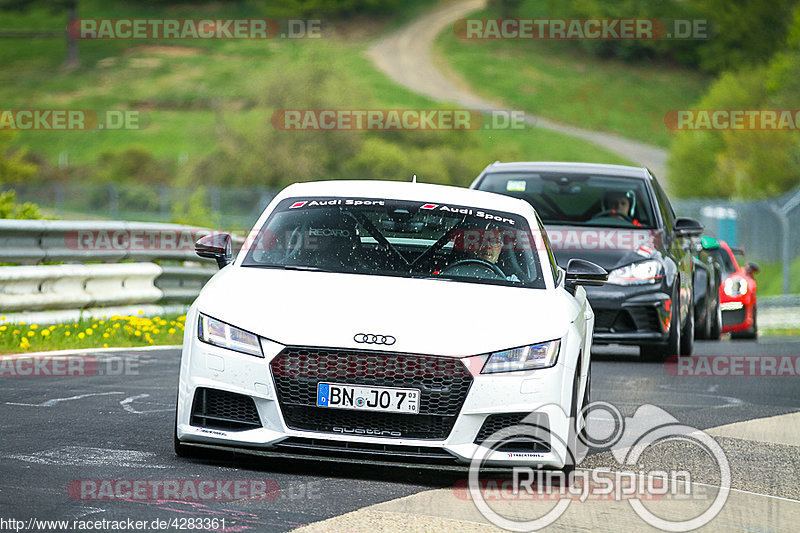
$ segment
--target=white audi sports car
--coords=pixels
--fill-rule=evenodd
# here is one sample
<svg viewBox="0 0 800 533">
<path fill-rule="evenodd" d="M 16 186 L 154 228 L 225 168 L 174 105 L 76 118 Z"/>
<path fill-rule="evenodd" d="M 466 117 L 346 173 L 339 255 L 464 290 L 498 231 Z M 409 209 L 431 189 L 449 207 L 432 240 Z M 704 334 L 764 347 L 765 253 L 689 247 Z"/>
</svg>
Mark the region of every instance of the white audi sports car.
<svg viewBox="0 0 800 533">
<path fill-rule="evenodd" d="M 528 202 L 498 194 L 429 184 L 370 181 L 329 181 L 290 185 L 264 211 L 235 260 L 231 260 L 231 239 L 226 233 L 207 236 L 197 242 L 198 255 L 215 258 L 222 269 L 209 281 L 187 314 L 181 365 L 175 429 L 175 450 L 179 456 L 196 456 L 212 447 L 271 456 L 464 468 L 479 453 L 486 467 L 536 466 L 570 468 L 566 443 L 584 429 L 590 386 L 590 354 L 594 317 L 582 285 L 603 283 L 608 273 L 590 262 L 575 259 L 565 270 L 557 266 L 537 214 Z M 548 415 L 554 405 L 569 418 Z M 545 427 L 532 438 L 524 428 Z M 513 435 L 496 436 L 508 427 Z"/>
</svg>

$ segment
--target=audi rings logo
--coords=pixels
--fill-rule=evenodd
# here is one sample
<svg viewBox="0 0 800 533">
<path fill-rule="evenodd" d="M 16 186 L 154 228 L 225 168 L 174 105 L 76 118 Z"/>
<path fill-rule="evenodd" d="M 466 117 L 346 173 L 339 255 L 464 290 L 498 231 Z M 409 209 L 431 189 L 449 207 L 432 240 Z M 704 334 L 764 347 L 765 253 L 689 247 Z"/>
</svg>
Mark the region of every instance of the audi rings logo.
<svg viewBox="0 0 800 533">
<path fill-rule="evenodd" d="M 358 333 L 353 337 L 354 341 L 358 343 L 369 344 L 374 344 L 393 345 L 396 341 L 395 337 L 387 335 L 381 335 Z"/>
</svg>

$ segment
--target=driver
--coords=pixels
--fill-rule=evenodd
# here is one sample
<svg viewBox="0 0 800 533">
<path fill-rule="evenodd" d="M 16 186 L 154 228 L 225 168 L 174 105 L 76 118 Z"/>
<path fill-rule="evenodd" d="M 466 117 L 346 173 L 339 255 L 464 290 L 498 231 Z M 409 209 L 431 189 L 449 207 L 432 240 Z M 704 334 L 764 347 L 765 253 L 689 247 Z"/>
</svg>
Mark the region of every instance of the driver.
<svg viewBox="0 0 800 533">
<path fill-rule="evenodd" d="M 468 259 L 476 259 L 497 267 L 500 271 L 504 270 L 497 265 L 504 246 L 504 234 L 503 230 L 487 226 L 486 227 L 469 230 L 465 230 L 456 237 L 455 249 L 464 251 Z M 507 277 L 504 273 L 504 277 L 509 281 L 521 281 L 514 273 Z"/>
<path fill-rule="evenodd" d="M 609 216 L 613 216 L 619 218 L 630 221 L 635 225 L 640 226 L 641 224 L 636 220 L 635 215 L 636 197 L 634 190 L 609 190 L 604 193 L 602 204 L 602 212 L 610 212 Z"/>
</svg>

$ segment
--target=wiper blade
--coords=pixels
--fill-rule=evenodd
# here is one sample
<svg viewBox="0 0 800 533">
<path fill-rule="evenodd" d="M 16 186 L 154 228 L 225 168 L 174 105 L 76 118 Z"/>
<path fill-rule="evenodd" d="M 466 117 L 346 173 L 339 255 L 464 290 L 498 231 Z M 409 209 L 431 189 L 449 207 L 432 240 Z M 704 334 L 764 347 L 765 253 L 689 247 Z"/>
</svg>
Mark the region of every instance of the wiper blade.
<svg viewBox="0 0 800 533">
<path fill-rule="evenodd" d="M 309 271 L 322 272 L 335 272 L 335 271 L 328 269 L 313 266 L 299 265 L 273 265 L 273 266 L 287 270 Z"/>
</svg>

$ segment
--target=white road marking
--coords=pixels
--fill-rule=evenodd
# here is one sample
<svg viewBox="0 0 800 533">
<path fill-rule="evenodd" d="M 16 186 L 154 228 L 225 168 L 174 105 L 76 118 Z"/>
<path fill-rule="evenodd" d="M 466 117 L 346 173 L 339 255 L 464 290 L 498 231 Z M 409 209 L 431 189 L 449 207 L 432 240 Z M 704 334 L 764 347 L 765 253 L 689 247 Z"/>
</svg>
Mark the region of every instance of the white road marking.
<svg viewBox="0 0 800 533">
<path fill-rule="evenodd" d="M 140 411 L 131 406 L 134 401 L 150 397 L 150 395 L 145 393 L 130 397 L 124 399 L 120 401 L 120 405 L 127 411 L 134 414 L 141 414 L 157 412 L 165 412 L 172 411 L 172 408 L 160 409 L 156 409 Z"/>
<path fill-rule="evenodd" d="M 125 394 L 122 392 L 105 392 L 103 393 L 90 393 L 64 398 L 51 399 L 39 404 L 22 403 L 12 402 L 4 402 L 8 405 L 39 407 L 51 407 L 61 402 L 82 399 L 87 397 L 109 395 Z"/>
<path fill-rule="evenodd" d="M 12 454 L 4 457 L 32 463 L 47 465 L 72 466 L 110 466 L 136 468 L 146 468 L 165 469 L 169 467 L 163 465 L 155 464 L 157 453 L 131 450 L 124 450 L 77 446 L 63 446 L 29 454 Z"/>
</svg>

